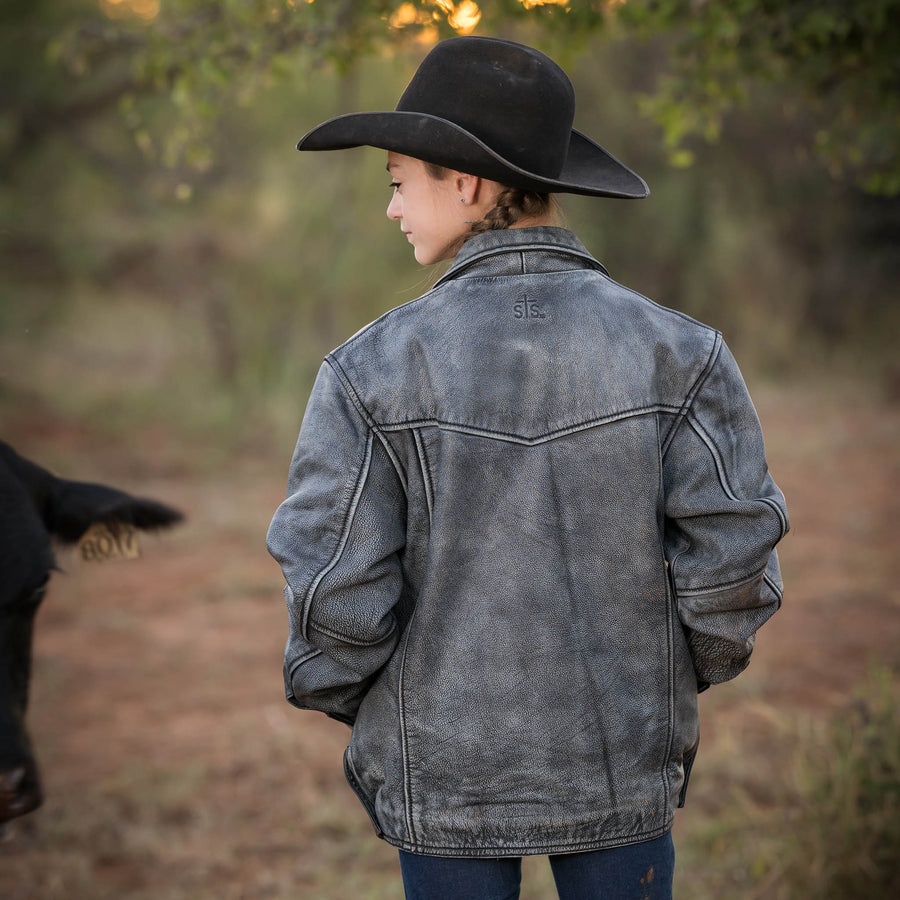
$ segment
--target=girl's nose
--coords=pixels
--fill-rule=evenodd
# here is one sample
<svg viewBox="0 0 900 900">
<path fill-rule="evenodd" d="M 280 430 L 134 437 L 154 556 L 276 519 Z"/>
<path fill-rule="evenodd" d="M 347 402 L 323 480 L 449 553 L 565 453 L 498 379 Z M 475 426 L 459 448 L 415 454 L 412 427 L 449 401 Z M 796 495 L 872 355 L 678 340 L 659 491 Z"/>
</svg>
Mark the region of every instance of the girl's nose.
<svg viewBox="0 0 900 900">
<path fill-rule="evenodd" d="M 395 190 L 387 208 L 386 213 L 388 218 L 392 220 L 400 220 L 401 216 L 400 204 L 398 196 Z"/>
</svg>

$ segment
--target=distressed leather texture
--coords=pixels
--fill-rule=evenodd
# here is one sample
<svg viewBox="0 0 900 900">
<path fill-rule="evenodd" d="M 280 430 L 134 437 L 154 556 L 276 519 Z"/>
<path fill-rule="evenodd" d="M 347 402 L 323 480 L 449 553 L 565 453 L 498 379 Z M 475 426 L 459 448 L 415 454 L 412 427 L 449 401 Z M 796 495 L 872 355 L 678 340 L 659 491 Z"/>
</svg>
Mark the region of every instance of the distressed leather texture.
<svg viewBox="0 0 900 900">
<path fill-rule="evenodd" d="M 789 528 L 783 496 L 768 473 L 760 424 L 736 364 L 718 332 L 617 284 L 569 231 L 544 227 L 490 232 L 469 239 L 444 277 L 427 294 L 383 315 L 325 358 L 309 400 L 290 470 L 287 497 L 271 521 L 267 546 L 284 571 L 290 627 L 284 670 L 287 699 L 301 709 L 318 709 L 353 727 L 344 768 L 381 837 L 407 851 L 448 856 L 502 856 L 596 849 L 654 838 L 669 830 L 699 741 L 697 689 L 732 678 L 747 666 L 757 630 L 780 607 L 782 590 L 775 545 Z"/>
</svg>

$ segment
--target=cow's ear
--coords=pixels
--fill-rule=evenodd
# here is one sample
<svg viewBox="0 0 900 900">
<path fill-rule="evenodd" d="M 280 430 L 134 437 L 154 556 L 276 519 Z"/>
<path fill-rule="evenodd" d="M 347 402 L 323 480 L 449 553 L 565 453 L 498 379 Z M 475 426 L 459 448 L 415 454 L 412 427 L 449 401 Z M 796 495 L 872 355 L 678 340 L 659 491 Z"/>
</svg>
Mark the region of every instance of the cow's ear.
<svg viewBox="0 0 900 900">
<path fill-rule="evenodd" d="M 61 540 L 72 543 L 79 540 L 91 525 L 101 522 L 113 528 L 117 525 L 128 525 L 143 530 L 150 530 L 168 527 L 182 520 L 184 515 L 178 510 L 156 501 L 132 496 L 124 492 L 104 485 L 58 479 L 49 502 L 47 522 L 48 529 Z"/>
</svg>

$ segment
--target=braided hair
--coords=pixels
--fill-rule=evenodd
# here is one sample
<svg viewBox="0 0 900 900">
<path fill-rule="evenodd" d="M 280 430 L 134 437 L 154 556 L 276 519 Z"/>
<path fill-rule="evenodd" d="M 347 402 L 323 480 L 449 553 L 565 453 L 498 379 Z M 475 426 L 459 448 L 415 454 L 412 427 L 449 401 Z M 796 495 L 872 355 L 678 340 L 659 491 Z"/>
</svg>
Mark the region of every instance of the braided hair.
<svg viewBox="0 0 900 900">
<path fill-rule="evenodd" d="M 498 194 L 494 207 L 480 220 L 472 223 L 471 230 L 472 235 L 483 233 L 489 231 L 509 228 L 522 218 L 538 217 L 548 213 L 553 205 L 549 194 L 507 187 Z"/>
<path fill-rule="evenodd" d="M 506 229 L 511 227 L 522 218 L 540 217 L 557 210 L 556 199 L 549 193 L 543 193 L 518 188 L 504 187 L 498 195 L 494 207 L 487 212 L 483 218 L 472 223 L 470 231 L 466 238 L 489 231 Z M 436 180 L 441 180 L 447 176 L 450 170 L 437 164 L 425 162 L 426 171 Z"/>
</svg>

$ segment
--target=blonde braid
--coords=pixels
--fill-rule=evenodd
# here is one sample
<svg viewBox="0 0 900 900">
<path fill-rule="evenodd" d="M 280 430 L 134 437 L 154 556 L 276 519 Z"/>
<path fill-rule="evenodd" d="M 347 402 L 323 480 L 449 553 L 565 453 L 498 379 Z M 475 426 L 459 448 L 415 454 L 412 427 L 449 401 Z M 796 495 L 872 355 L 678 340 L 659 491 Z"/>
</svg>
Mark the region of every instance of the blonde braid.
<svg viewBox="0 0 900 900">
<path fill-rule="evenodd" d="M 494 207 L 486 213 L 482 219 L 472 223 L 470 231 L 472 235 L 483 233 L 488 231 L 506 229 L 511 227 L 522 218 L 545 215 L 553 205 L 549 195 L 517 188 L 505 188 L 498 194 Z"/>
</svg>

